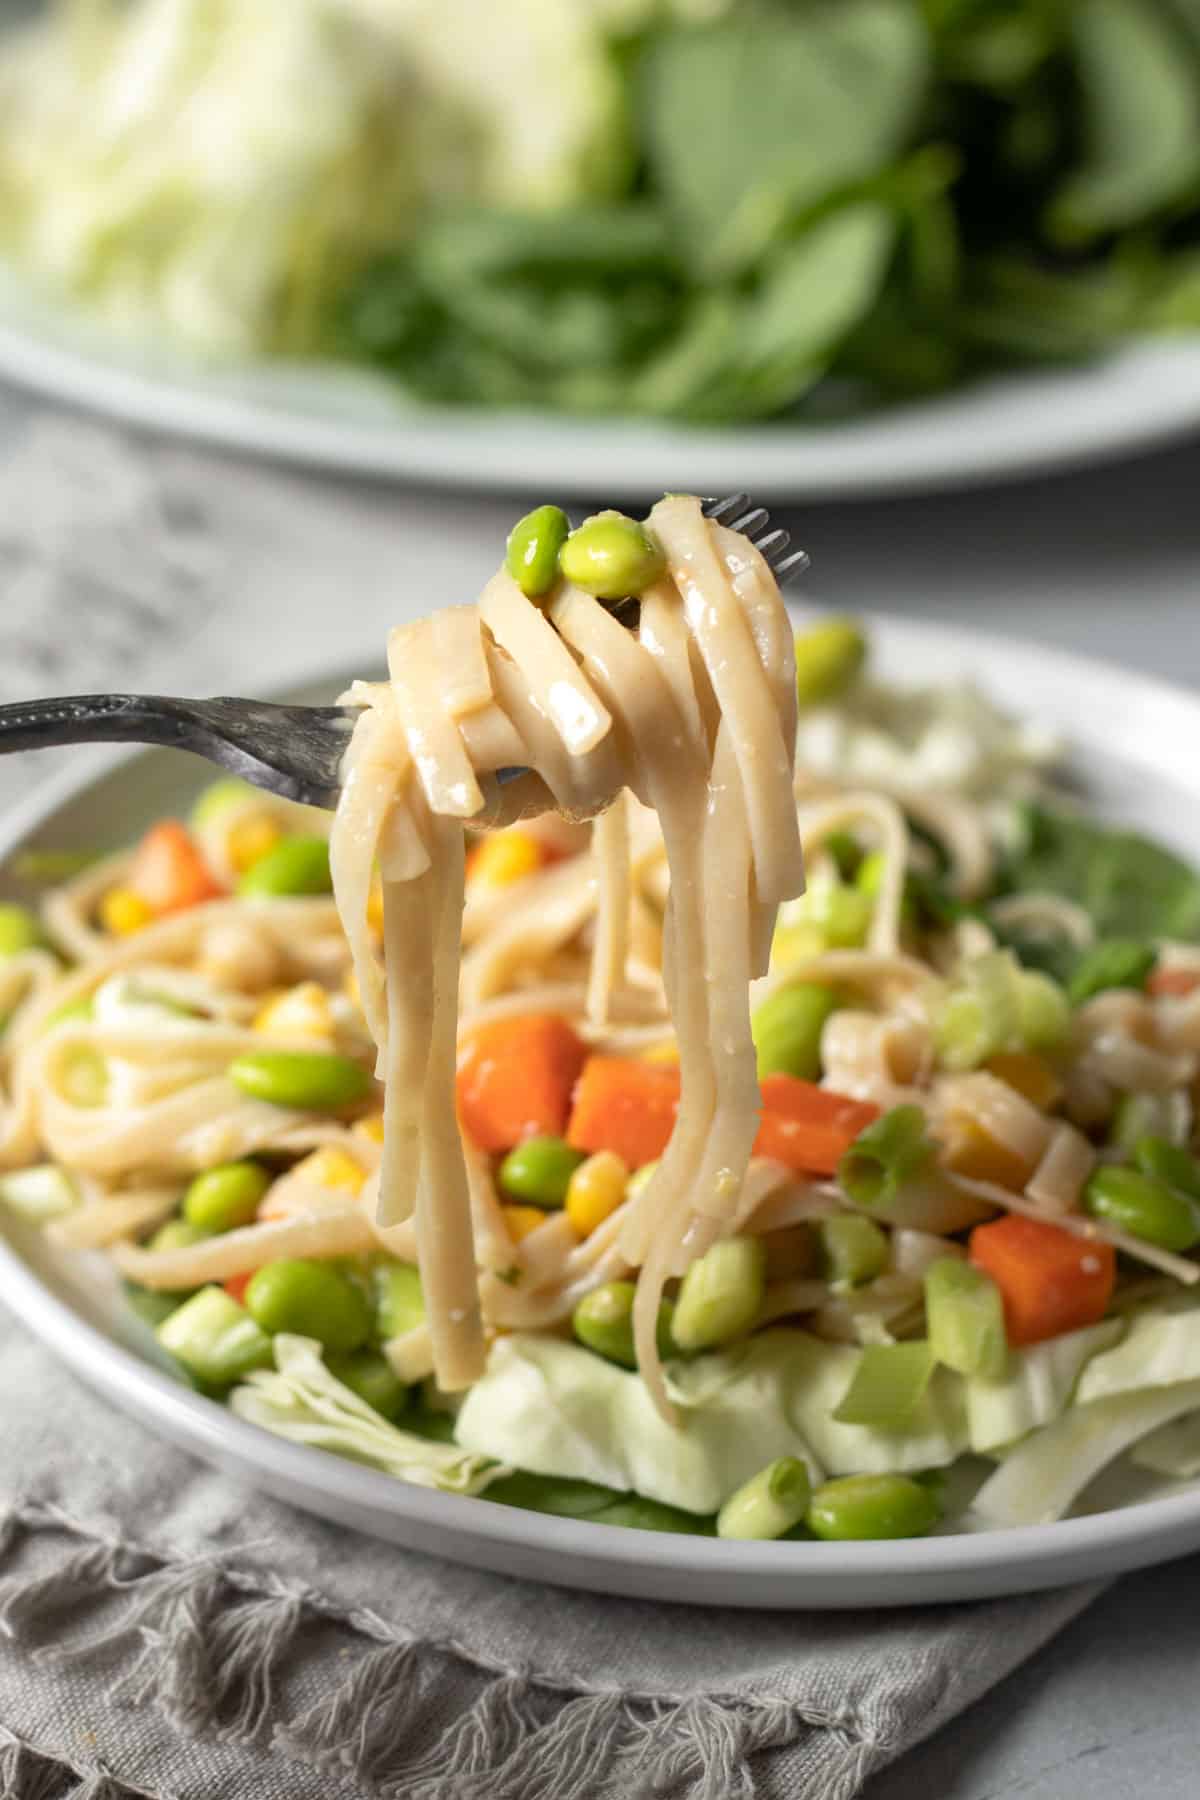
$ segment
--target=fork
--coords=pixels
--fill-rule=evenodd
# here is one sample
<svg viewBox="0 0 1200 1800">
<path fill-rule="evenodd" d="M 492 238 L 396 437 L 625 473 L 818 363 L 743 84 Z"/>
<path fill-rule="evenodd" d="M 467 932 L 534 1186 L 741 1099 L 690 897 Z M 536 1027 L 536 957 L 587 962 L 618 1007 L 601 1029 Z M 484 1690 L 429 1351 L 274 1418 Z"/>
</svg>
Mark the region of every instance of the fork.
<svg viewBox="0 0 1200 1800">
<path fill-rule="evenodd" d="M 109 694 L 60 697 L 0 706 L 0 754 L 68 744 L 106 742 L 139 743 L 173 748 L 199 755 L 255 785 L 287 799 L 323 807 L 335 806 L 341 785 L 341 765 L 360 709 L 289 705 L 238 698 L 189 699 L 154 695 Z M 788 531 L 770 527 L 769 513 L 741 493 L 703 502 L 705 516 L 747 536 L 767 562 L 780 585 L 804 570 L 809 560 L 804 550 L 791 550 Z M 520 769 L 498 770 L 500 781 L 513 780 L 525 772 Z"/>
</svg>

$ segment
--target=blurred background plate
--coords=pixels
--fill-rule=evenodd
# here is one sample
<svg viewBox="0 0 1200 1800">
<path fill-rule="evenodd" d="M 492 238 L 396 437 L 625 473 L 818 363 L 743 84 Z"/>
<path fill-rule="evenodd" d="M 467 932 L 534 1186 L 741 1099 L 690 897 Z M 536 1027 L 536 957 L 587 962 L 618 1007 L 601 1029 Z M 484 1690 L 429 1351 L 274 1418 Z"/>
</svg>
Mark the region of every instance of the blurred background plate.
<svg viewBox="0 0 1200 1800">
<path fill-rule="evenodd" d="M 343 366 L 262 361 L 231 366 L 203 364 L 157 346 L 126 343 L 76 312 L 52 306 L 9 272 L 0 270 L 0 376 L 52 397 L 81 404 L 154 430 L 303 464 L 471 489 L 549 488 L 560 496 L 644 497 L 668 485 L 703 492 L 744 489 L 760 500 L 848 499 L 963 487 L 1078 466 L 1154 446 L 1200 427 L 1200 343 L 1176 340 L 1141 343 L 1087 366 L 997 377 L 934 398 L 823 426 L 780 423 L 705 429 L 633 421 L 419 407 L 384 378 Z"/>
</svg>

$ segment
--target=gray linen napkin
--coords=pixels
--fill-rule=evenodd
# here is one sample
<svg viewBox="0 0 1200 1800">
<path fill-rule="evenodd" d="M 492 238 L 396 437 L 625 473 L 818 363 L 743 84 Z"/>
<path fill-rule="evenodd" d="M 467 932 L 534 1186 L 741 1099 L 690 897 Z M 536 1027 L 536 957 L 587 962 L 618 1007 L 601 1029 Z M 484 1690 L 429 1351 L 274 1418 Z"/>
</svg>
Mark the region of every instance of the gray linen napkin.
<svg viewBox="0 0 1200 1800">
<path fill-rule="evenodd" d="M 595 1597 L 494 1576 L 382 1545 L 293 1511 L 171 1449 L 80 1386 L 0 1311 L 0 1791 L 7 1800 L 124 1800 L 128 1793 L 175 1800 L 353 1800 L 375 1793 L 401 1800 L 751 1800 L 850 1800 L 874 1772 L 960 1711 L 1078 1613 L 1093 1588 L 979 1604 L 880 1612 L 752 1614 Z"/>
<path fill-rule="evenodd" d="M 307 1518 L 177 1453 L 82 1389 L 0 1311 L 0 1797 L 4 1800 L 225 1800 L 350 1800 L 376 1793 L 402 1800 L 750 1800 L 850 1800 L 874 1772 L 966 1706 L 1086 1606 L 1093 1589 L 932 1610 L 756 1615 L 572 1595 L 404 1553 Z M 422 607 L 453 597 L 424 582 L 431 502 L 294 480 L 172 450 L 148 456 L 122 435 L 42 417 L 0 451 L 0 699 L 110 685 L 247 689 L 380 641 L 407 576 Z M 483 574 L 509 508 L 439 501 L 442 521 Z M 0 762 L 0 806 L 45 764 Z M 346 607 L 328 604 L 332 593 L 354 594 L 359 619 L 346 645 Z"/>
</svg>

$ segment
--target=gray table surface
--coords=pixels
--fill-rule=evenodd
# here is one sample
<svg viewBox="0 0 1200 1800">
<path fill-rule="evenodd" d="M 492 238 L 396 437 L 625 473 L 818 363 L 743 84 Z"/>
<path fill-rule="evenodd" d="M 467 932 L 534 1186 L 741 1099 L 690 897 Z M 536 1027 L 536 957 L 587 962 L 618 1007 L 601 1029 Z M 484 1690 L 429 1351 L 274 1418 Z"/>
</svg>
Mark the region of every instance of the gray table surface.
<svg viewBox="0 0 1200 1800">
<path fill-rule="evenodd" d="M 1192 444 L 1105 469 L 969 494 L 866 504 L 809 506 L 785 518 L 814 556 L 809 591 L 825 602 L 966 622 L 1088 652 L 1200 686 L 1200 445 Z M 1136 1790 L 1161 1800 L 1192 1800 L 1198 1791 L 1194 1673 L 1200 1648 L 1200 1610 L 1191 1604 L 1200 1558 L 1123 1579 L 1046 1650 L 942 1734 L 914 1751 L 870 1787 L 872 1800 L 1124 1800 Z M 449 530 L 481 578 L 514 511 L 510 501 L 416 494 L 369 483 L 276 473 L 262 490 L 232 458 L 220 459 L 215 489 L 231 556 L 220 603 L 203 608 L 184 637 L 149 646 L 136 685 L 175 678 L 184 691 L 214 691 L 239 671 L 243 688 L 251 685 L 258 656 L 264 681 L 347 664 L 396 619 L 398 593 L 424 610 L 454 596 L 429 586 L 423 548 Z M 0 389 L 0 459 L 19 441 L 29 416 L 27 402 Z M 167 451 L 177 489 L 187 490 L 188 457 Z M 0 533 L 6 501 L 0 484 Z"/>
</svg>

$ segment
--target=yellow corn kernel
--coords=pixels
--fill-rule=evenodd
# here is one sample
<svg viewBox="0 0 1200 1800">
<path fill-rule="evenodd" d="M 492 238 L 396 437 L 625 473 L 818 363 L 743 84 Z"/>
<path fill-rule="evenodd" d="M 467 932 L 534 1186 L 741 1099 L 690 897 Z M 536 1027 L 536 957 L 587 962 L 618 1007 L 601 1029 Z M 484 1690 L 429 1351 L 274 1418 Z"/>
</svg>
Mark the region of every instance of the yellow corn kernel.
<svg viewBox="0 0 1200 1800">
<path fill-rule="evenodd" d="M 319 984 L 309 981 L 274 995 L 261 1007 L 254 1020 L 254 1031 L 273 1035 L 310 1037 L 327 1039 L 333 1036 L 333 1023 L 329 996 Z"/>
<path fill-rule="evenodd" d="M 515 1204 L 506 1204 L 501 1207 L 501 1212 L 510 1236 L 514 1242 L 519 1242 L 545 1223 L 548 1216 L 546 1212 L 534 1206 Z"/>
<path fill-rule="evenodd" d="M 1058 1074 L 1043 1057 L 1028 1051 L 998 1052 L 983 1065 L 987 1070 L 1021 1095 L 1039 1110 L 1050 1111 L 1061 1102 L 1064 1092 L 1063 1084 Z"/>
<path fill-rule="evenodd" d="M 380 1112 L 366 1116 L 358 1121 L 355 1128 L 363 1133 L 374 1142 L 382 1144 L 384 1137 L 384 1115 Z"/>
<path fill-rule="evenodd" d="M 284 835 L 281 826 L 267 814 L 254 814 L 241 820 L 231 828 L 228 843 L 228 856 L 234 870 L 240 874 L 250 869 L 276 847 Z"/>
<path fill-rule="evenodd" d="M 1028 1165 L 1023 1158 L 996 1140 L 973 1119 L 959 1119 L 952 1122 L 946 1141 L 943 1157 L 945 1164 L 954 1172 L 972 1179 L 991 1182 L 1015 1191 L 1023 1188 L 1029 1174 Z"/>
<path fill-rule="evenodd" d="M 344 1150 L 336 1146 L 323 1146 L 296 1166 L 293 1173 L 296 1178 L 306 1183 L 328 1189 L 343 1191 L 355 1195 L 361 1192 L 366 1180 L 366 1172 L 358 1162 Z"/>
<path fill-rule="evenodd" d="M 372 883 L 369 896 L 367 910 L 367 918 L 370 928 L 380 934 L 383 929 L 383 895 L 381 879 L 377 876 Z"/>
<path fill-rule="evenodd" d="M 570 1178 L 565 1199 L 565 1210 L 572 1227 L 581 1238 L 589 1235 L 622 1204 L 627 1191 L 628 1171 L 622 1159 L 611 1151 L 601 1151 L 592 1155 L 573 1172 Z"/>
<path fill-rule="evenodd" d="M 471 882 L 494 886 L 508 885 L 536 872 L 542 865 L 544 859 L 541 843 L 531 834 L 516 828 L 511 828 L 484 837 L 473 852 L 471 860 Z"/>
<path fill-rule="evenodd" d="M 642 1052 L 642 1060 L 652 1064 L 667 1065 L 676 1065 L 679 1061 L 678 1043 L 674 1038 L 653 1045 Z"/>
<path fill-rule="evenodd" d="M 105 894 L 99 905 L 99 920 L 104 930 L 113 936 L 128 936 L 142 929 L 152 921 L 155 916 L 153 909 L 138 893 L 128 888 L 113 888 Z"/>
</svg>

